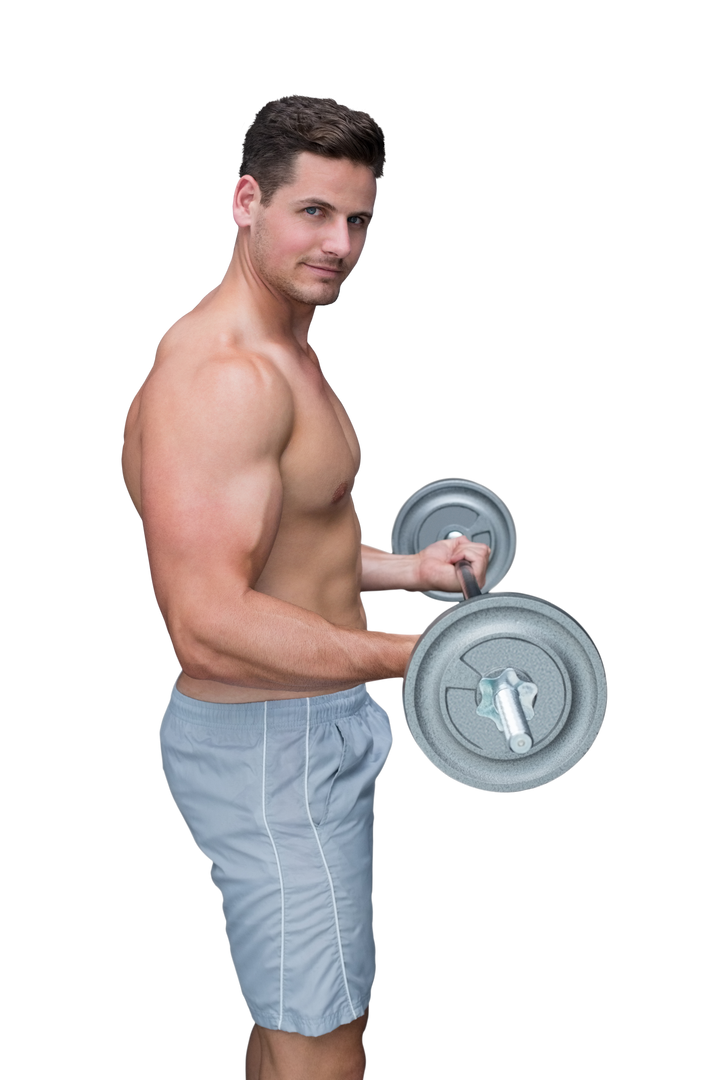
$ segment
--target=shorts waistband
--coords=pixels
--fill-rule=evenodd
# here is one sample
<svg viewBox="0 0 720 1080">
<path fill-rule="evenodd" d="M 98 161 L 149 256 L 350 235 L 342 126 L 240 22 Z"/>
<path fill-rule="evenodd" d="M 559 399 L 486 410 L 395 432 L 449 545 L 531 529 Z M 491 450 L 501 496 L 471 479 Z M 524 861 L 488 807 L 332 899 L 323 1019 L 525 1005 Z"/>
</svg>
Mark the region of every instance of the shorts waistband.
<svg viewBox="0 0 720 1080">
<path fill-rule="evenodd" d="M 365 684 L 356 687 L 326 695 L 230 704 L 208 702 L 188 697 L 173 687 L 168 711 L 183 721 L 203 725 L 262 726 L 266 717 L 269 725 L 289 727 L 306 726 L 309 717 L 311 725 L 323 723 L 350 716 L 359 711 L 370 699 Z"/>
</svg>

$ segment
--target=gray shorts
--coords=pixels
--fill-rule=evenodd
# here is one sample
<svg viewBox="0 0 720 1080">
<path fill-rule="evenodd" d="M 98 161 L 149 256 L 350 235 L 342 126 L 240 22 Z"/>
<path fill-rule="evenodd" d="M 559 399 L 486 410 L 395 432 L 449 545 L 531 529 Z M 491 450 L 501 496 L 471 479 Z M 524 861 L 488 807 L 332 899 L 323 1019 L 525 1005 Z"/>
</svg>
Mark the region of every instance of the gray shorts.
<svg viewBox="0 0 720 1080">
<path fill-rule="evenodd" d="M 197 701 L 174 690 L 161 729 L 163 764 L 172 794 L 199 847 L 212 861 L 211 877 L 222 892 L 228 937 L 241 988 L 257 1025 L 317 1037 L 362 1015 L 367 1008 L 375 969 L 371 898 L 373 800 L 375 780 L 390 750 L 391 735 L 387 716 L 362 687 L 312 698 L 225 705 Z"/>
</svg>

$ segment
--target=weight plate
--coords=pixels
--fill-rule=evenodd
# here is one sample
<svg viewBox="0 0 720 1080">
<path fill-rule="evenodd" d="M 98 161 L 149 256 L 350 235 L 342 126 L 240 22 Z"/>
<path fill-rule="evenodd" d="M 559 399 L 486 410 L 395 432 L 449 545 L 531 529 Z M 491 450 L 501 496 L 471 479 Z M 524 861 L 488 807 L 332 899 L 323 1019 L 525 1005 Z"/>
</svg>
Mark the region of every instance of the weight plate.
<svg viewBox="0 0 720 1080">
<path fill-rule="evenodd" d="M 514 558 L 516 543 L 516 535 L 513 519 L 507 507 L 492 491 L 474 482 L 460 479 L 447 479 L 433 482 L 420 489 L 404 504 L 396 519 L 392 536 L 392 549 L 394 553 L 415 554 L 435 541 L 448 538 L 449 534 L 461 534 L 476 542 L 488 544 L 492 552 L 483 593 L 489 592 L 506 574 Z M 427 591 L 426 595 L 443 600 L 456 602 L 462 600 L 462 592 Z"/>
<path fill-rule="evenodd" d="M 594 643 L 580 625 L 564 611 L 539 598 L 513 593 L 499 593 L 464 601 L 434 621 L 417 644 L 409 664 L 404 685 L 405 710 L 410 730 L 423 751 L 443 772 L 468 785 L 494 791 L 518 791 L 548 783 L 572 767 L 588 751 L 602 723 L 606 701 L 606 684 L 603 664 Z M 491 718 L 478 715 L 480 679 L 511 667 L 538 686 L 534 714 L 528 724 L 533 740 L 532 750 L 522 755 L 514 754 Z"/>
</svg>

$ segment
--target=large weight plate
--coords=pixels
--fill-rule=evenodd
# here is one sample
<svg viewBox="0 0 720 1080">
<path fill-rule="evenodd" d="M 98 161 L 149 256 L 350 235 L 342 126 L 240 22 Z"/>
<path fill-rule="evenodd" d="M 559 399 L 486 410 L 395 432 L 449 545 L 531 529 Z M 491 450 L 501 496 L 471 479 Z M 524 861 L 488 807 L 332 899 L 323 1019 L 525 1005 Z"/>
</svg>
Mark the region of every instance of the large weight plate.
<svg viewBox="0 0 720 1080">
<path fill-rule="evenodd" d="M 447 538 L 449 533 L 461 533 L 476 542 L 489 544 L 492 552 L 483 593 L 489 592 L 503 578 L 513 561 L 516 544 L 516 535 L 513 519 L 507 507 L 492 491 L 474 482 L 460 479 L 445 479 L 428 484 L 413 495 L 400 510 L 393 529 L 392 549 L 395 554 L 415 554 L 435 541 Z M 462 592 L 427 591 L 426 595 L 443 600 L 456 602 L 462 600 Z"/>
<path fill-rule="evenodd" d="M 417 644 L 409 664 L 404 685 L 404 703 L 409 726 L 422 750 L 441 770 L 462 783 L 492 791 L 518 791 L 548 783 L 572 767 L 588 751 L 602 723 L 606 701 L 606 681 L 601 657 L 589 636 L 570 615 L 542 599 L 521 594 L 499 593 L 464 601 L 434 621 Z M 507 667 L 522 671 L 538 688 L 535 713 L 529 723 L 534 744 L 531 751 L 521 756 L 513 753 L 491 719 L 477 715 L 479 679 Z"/>
</svg>

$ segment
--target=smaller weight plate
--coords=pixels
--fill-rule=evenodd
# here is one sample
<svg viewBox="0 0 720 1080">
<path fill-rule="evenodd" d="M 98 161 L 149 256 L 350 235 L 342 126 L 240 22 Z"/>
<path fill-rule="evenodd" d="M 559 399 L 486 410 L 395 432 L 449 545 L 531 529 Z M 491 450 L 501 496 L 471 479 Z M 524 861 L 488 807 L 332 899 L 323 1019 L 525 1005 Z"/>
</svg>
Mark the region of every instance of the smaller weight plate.
<svg viewBox="0 0 720 1080">
<path fill-rule="evenodd" d="M 513 561 L 516 545 L 516 534 L 513 519 L 507 507 L 492 491 L 472 481 L 457 479 L 447 479 L 433 482 L 420 489 L 404 504 L 396 519 L 392 536 L 392 551 L 401 554 L 415 554 L 435 541 L 448 538 L 451 533 L 464 535 L 471 541 L 488 544 L 492 552 L 483 593 L 487 593 L 504 577 Z M 426 595 L 442 600 L 457 602 L 463 599 L 462 592 L 427 591 Z"/>
<path fill-rule="evenodd" d="M 545 784 L 571 768 L 588 751 L 602 723 L 607 698 L 603 664 L 595 645 L 580 625 L 564 611 L 537 597 L 501 592 L 464 601 L 435 620 L 417 644 L 410 661 L 404 684 L 405 711 L 410 729 L 423 751 L 443 772 L 468 785 L 495 791 L 517 791 Z M 479 679 L 506 667 L 519 671 L 538 687 L 535 712 L 528 724 L 535 744 L 527 754 L 514 754 L 491 718 L 477 715 Z"/>
</svg>

